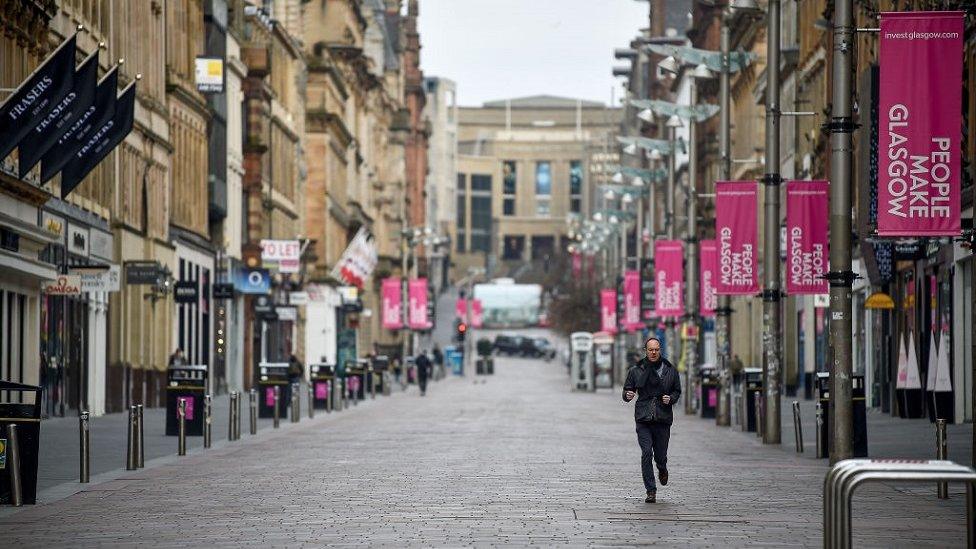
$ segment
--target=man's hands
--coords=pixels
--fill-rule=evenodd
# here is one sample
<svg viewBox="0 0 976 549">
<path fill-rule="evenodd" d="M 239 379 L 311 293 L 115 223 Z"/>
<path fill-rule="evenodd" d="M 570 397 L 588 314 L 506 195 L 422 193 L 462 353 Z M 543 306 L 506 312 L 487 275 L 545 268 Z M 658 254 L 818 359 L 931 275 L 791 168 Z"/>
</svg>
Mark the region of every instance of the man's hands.
<svg viewBox="0 0 976 549">
<path fill-rule="evenodd" d="M 629 402 L 630 401 L 636 396 L 636 392 L 632 390 L 626 390 L 624 394 L 625 400 Z"/>
<path fill-rule="evenodd" d="M 671 403 L 671 396 L 666 394 L 664 395 L 662 395 L 662 402 L 665 404 L 670 405 Z"/>
</svg>

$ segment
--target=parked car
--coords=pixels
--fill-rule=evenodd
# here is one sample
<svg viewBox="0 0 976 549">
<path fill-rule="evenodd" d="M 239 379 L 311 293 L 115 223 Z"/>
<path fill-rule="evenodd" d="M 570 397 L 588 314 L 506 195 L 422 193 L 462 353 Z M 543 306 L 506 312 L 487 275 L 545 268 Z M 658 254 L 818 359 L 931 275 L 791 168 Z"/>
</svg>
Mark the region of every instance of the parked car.
<svg viewBox="0 0 976 549">
<path fill-rule="evenodd" d="M 543 358 L 548 362 L 555 358 L 557 353 L 554 345 L 546 338 L 539 337 L 533 339 L 535 350 L 535 356 Z"/>
<path fill-rule="evenodd" d="M 493 344 L 493 348 L 496 353 L 500 355 L 518 355 L 522 354 L 522 344 L 525 337 L 503 334 L 496 336 Z"/>
</svg>

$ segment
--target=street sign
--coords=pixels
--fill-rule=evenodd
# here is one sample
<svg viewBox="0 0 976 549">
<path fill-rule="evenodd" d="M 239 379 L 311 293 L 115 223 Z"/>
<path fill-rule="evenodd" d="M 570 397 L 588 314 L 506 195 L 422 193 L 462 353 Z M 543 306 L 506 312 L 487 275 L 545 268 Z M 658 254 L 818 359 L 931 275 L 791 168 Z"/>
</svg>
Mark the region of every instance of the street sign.
<svg viewBox="0 0 976 549">
<path fill-rule="evenodd" d="M 72 267 L 70 270 L 70 275 L 79 275 L 81 283 L 81 290 L 84 292 L 115 292 L 120 290 L 121 270 L 119 265 L 111 265 L 104 267 Z"/>
<path fill-rule="evenodd" d="M 124 263 L 126 284 L 139 285 L 153 285 L 158 283 L 161 275 L 161 267 L 159 263 L 155 261 L 127 261 Z"/>
<path fill-rule="evenodd" d="M 60 296 L 79 295 L 82 293 L 81 286 L 81 277 L 77 275 L 60 275 L 53 281 L 45 281 L 41 286 L 41 292 L 46 295 L 53 296 Z"/>
<path fill-rule="evenodd" d="M 195 303 L 199 301 L 199 286 L 197 281 L 179 281 L 175 283 L 174 290 L 174 298 L 176 303 Z"/>
</svg>

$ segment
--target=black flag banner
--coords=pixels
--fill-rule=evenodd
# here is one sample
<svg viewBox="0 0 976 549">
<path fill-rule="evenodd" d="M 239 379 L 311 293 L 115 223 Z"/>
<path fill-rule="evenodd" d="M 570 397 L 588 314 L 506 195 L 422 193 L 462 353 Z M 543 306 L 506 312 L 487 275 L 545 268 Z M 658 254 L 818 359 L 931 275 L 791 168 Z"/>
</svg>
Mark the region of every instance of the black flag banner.
<svg viewBox="0 0 976 549">
<path fill-rule="evenodd" d="M 94 102 L 98 71 L 98 53 L 97 51 L 84 60 L 74 75 L 74 87 L 33 129 L 29 134 L 24 137 L 19 145 L 19 174 L 22 179 L 41 158 L 70 129 L 73 122 L 77 120 Z"/>
<path fill-rule="evenodd" d="M 0 160 L 4 159 L 19 143 L 73 88 L 75 71 L 75 46 L 76 36 L 72 35 L 32 73 L 0 107 Z"/>
<path fill-rule="evenodd" d="M 40 182 L 45 182 L 61 171 L 64 166 L 70 161 L 76 151 L 86 143 L 91 135 L 114 116 L 116 105 L 118 66 L 111 69 L 99 82 L 96 89 L 94 102 L 73 122 L 67 132 L 58 139 L 57 143 L 44 154 L 41 161 L 41 173 Z"/>
<path fill-rule="evenodd" d="M 134 81 L 122 91 L 117 101 L 114 116 L 91 135 L 90 140 L 76 152 L 65 166 L 62 172 L 61 183 L 61 195 L 62 199 L 75 189 L 92 169 L 128 135 L 133 125 L 136 81 Z"/>
</svg>

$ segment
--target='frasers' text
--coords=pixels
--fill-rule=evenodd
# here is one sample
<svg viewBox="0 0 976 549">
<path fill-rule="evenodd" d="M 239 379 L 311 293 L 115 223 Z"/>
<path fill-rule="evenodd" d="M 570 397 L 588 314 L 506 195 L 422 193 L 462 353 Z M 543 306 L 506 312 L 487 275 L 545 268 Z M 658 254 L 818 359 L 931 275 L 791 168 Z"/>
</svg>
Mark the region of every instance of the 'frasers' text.
<svg viewBox="0 0 976 549">
<path fill-rule="evenodd" d="M 790 235 L 791 254 L 789 260 L 789 275 L 793 285 L 805 287 L 815 287 L 822 283 L 821 277 L 825 271 L 825 251 L 822 243 L 813 243 L 810 251 L 804 251 L 802 247 L 803 237 L 803 230 L 799 227 L 792 227 Z"/>
<path fill-rule="evenodd" d="M 665 271 L 657 271 L 657 308 L 662 311 L 678 311 L 681 309 L 680 296 L 681 296 L 680 285 L 679 281 L 669 281 Z"/>
<path fill-rule="evenodd" d="M 932 137 L 929 149 L 918 154 L 910 154 L 908 139 L 909 110 L 904 104 L 896 104 L 888 110 L 888 133 L 890 141 L 888 147 L 888 158 L 890 162 L 887 169 L 888 213 L 903 218 L 946 218 L 950 216 L 950 187 L 952 174 L 950 168 L 952 139 L 947 137 Z"/>
<path fill-rule="evenodd" d="M 750 287 L 754 282 L 754 254 L 753 245 L 749 243 L 744 243 L 740 251 L 732 251 L 732 230 L 725 226 L 720 233 L 720 279 L 722 284 L 727 287 L 732 286 Z"/>
</svg>

